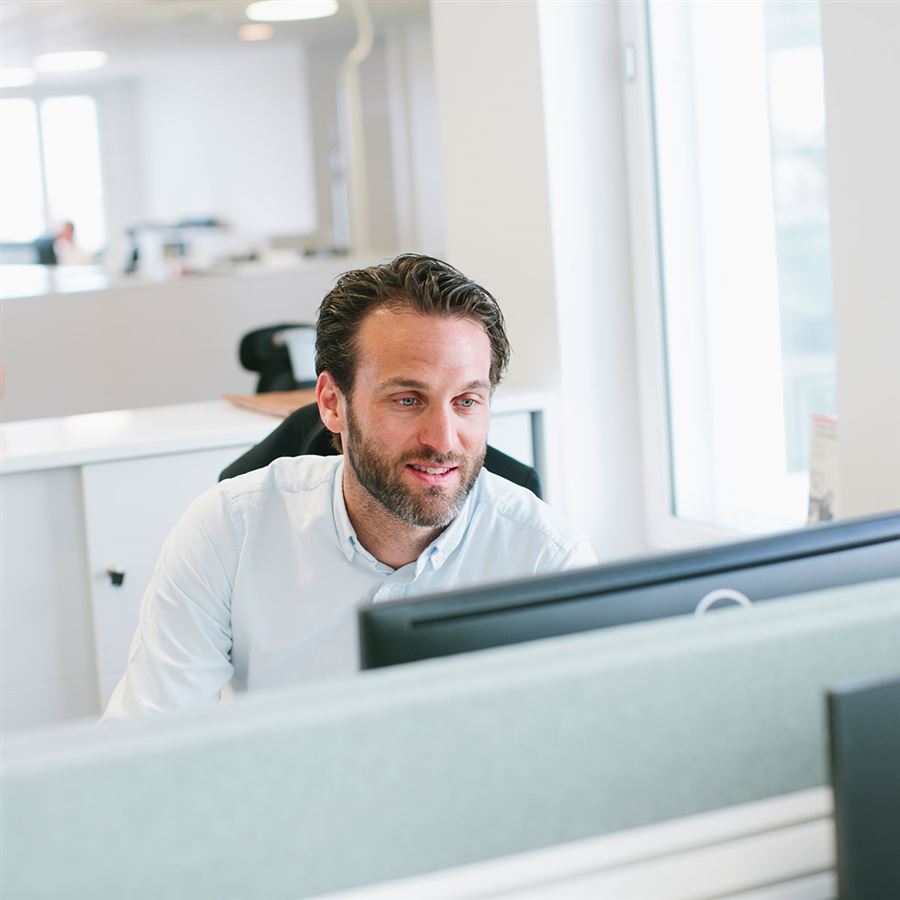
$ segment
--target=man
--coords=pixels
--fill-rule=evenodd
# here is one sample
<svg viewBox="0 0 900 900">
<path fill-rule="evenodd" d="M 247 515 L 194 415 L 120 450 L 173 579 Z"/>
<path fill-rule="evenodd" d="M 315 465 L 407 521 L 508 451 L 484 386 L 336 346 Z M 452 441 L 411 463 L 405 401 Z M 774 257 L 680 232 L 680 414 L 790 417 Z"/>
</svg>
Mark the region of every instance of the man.
<svg viewBox="0 0 900 900">
<path fill-rule="evenodd" d="M 376 602 L 595 563 L 591 546 L 532 493 L 482 469 L 488 431 L 490 398 L 505 371 L 510 351 L 500 310 L 492 295 L 447 264 L 429 257 L 403 254 L 392 262 L 343 274 L 319 307 L 316 344 L 317 398 L 321 418 L 343 450 L 343 456 L 282 458 L 263 469 L 222 482 L 192 504 L 169 536 L 143 603 L 126 673 L 111 698 L 106 715 L 112 717 L 214 703 L 228 682 L 237 690 L 287 684 L 355 669 L 354 607 L 363 601 Z"/>
</svg>

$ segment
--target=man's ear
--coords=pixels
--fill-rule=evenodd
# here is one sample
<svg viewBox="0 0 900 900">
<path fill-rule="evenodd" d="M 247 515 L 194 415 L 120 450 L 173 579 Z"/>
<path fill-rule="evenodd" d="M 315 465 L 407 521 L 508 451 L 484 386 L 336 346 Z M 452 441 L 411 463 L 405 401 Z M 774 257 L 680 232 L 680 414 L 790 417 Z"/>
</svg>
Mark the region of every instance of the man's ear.
<svg viewBox="0 0 900 900">
<path fill-rule="evenodd" d="M 344 431 L 343 394 L 335 383 L 330 373 L 325 371 L 318 376 L 316 387 L 316 401 L 318 406 L 320 417 L 327 429 L 333 433 L 340 433 Z"/>
</svg>

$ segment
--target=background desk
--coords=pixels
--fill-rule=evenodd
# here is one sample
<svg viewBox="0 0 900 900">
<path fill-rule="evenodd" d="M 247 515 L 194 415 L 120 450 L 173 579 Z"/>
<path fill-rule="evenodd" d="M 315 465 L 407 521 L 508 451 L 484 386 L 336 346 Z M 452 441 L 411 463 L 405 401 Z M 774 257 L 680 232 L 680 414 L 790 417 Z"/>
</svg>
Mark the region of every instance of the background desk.
<svg viewBox="0 0 900 900">
<path fill-rule="evenodd" d="M 219 471 L 277 426 L 278 419 L 218 401 L 17 422 L 0 426 L 0 487 L 3 499 L 0 529 L 2 629 L 0 656 L 4 732 L 62 719 L 98 714 L 123 671 L 141 599 L 165 536 L 190 501 L 216 482 Z M 545 465 L 544 416 L 549 404 L 546 393 L 511 391 L 497 393 L 490 441 L 500 449 L 538 467 L 550 497 L 553 484 Z M 126 573 L 122 586 L 113 585 L 108 568 Z"/>
</svg>

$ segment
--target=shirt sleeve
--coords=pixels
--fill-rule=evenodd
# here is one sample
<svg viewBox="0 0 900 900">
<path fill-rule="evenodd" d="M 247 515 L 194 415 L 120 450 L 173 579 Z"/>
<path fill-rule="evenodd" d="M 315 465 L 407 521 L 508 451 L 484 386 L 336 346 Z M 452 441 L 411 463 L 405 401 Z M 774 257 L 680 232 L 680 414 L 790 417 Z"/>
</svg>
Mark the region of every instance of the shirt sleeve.
<svg viewBox="0 0 900 900">
<path fill-rule="evenodd" d="M 231 651 L 231 601 L 238 556 L 238 540 L 228 497 L 215 487 L 196 500 L 183 515 L 166 540 L 152 578 L 141 603 L 139 624 L 130 649 L 127 670 L 112 694 L 103 720 L 131 717 L 184 708 L 214 705 L 232 676 Z"/>
<path fill-rule="evenodd" d="M 571 529 L 567 540 L 545 541 L 543 546 L 533 562 L 532 574 L 539 575 L 595 566 L 598 564 L 597 556 L 590 542 L 582 535 L 575 534 Z"/>
<path fill-rule="evenodd" d="M 575 544 L 562 558 L 558 567 L 561 570 L 565 570 L 596 566 L 598 561 L 595 551 L 587 539 L 581 538 Z"/>
</svg>

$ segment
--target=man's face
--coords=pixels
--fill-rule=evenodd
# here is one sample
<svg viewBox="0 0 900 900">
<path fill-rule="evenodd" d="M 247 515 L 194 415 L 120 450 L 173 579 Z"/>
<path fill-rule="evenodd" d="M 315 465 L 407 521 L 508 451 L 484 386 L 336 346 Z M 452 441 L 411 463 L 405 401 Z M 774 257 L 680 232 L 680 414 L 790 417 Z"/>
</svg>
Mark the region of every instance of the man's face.
<svg viewBox="0 0 900 900">
<path fill-rule="evenodd" d="M 377 310 L 366 317 L 358 333 L 356 378 L 347 406 L 342 438 L 352 477 L 382 506 L 404 522 L 421 527 L 445 527 L 458 514 L 483 465 L 489 421 L 491 343 L 481 323 L 473 320 L 420 315 L 410 311 Z"/>
</svg>

